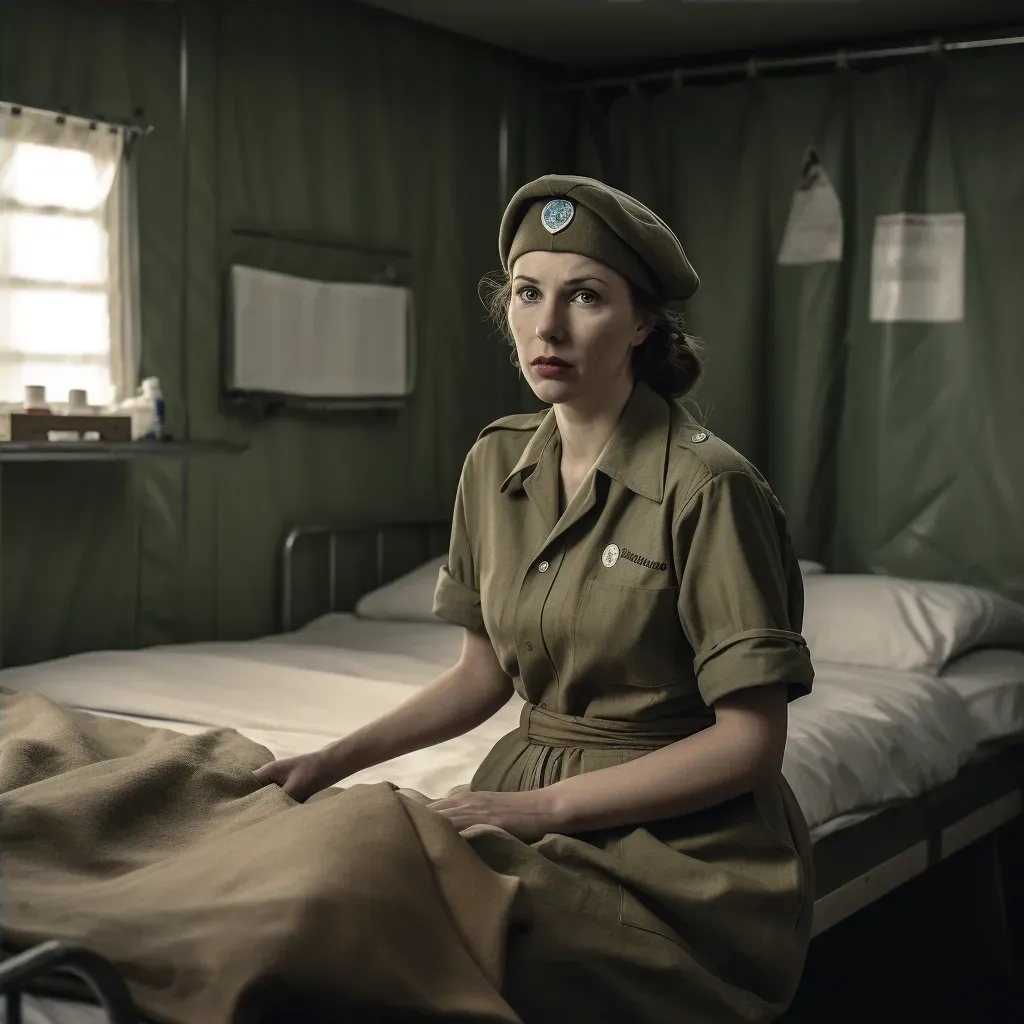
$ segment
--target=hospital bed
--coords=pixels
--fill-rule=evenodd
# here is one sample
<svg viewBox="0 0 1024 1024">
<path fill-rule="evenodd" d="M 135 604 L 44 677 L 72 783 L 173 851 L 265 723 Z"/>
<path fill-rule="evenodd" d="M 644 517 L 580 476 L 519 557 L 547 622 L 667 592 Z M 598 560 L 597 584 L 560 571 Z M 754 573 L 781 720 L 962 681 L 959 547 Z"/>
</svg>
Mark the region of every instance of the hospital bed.
<svg viewBox="0 0 1024 1024">
<path fill-rule="evenodd" d="M 784 772 L 801 805 L 815 841 L 816 877 L 815 936 L 1017 817 L 1024 797 L 1024 608 L 978 588 L 882 577 L 830 575 L 804 562 L 806 598 L 805 632 L 816 667 L 814 692 L 792 704 Z M 278 630 L 256 641 L 181 644 L 135 651 L 93 652 L 0 672 L 0 685 L 15 690 L 32 690 L 71 707 L 190 733 L 230 726 L 281 757 L 312 750 L 381 715 L 455 662 L 461 647 L 461 631 L 431 615 L 433 590 L 449 537 L 447 520 L 379 525 L 299 526 L 287 533 L 278 560 Z M 467 781 L 495 740 L 518 726 L 518 696 L 494 717 L 465 736 L 358 773 L 343 784 L 386 781 L 435 797 Z M 63 955 L 65 968 L 107 989 L 110 1014 L 88 1003 L 26 996 L 20 1009 L 9 1002 L 5 1024 L 80 1024 L 121 1019 L 116 1003 L 121 981 L 79 949 L 37 948 L 38 965 L 10 959 L 1 968 L 50 973 Z M 322 588 L 326 599 L 317 611 L 311 593 Z M 370 571 L 370 587 L 353 578 Z"/>
</svg>

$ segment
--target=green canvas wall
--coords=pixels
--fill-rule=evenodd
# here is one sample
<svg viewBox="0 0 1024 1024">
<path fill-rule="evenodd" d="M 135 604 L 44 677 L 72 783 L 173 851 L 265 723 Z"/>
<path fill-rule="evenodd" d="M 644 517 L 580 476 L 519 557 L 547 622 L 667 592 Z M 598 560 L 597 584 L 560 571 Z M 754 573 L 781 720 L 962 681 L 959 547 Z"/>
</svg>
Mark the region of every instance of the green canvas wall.
<svg viewBox="0 0 1024 1024">
<path fill-rule="evenodd" d="M 3 660 L 12 665 L 83 650 L 217 637 L 247 638 L 273 629 L 274 547 L 289 524 L 305 519 L 443 517 L 450 507 L 461 458 L 482 422 L 529 403 L 475 298 L 476 279 L 496 266 L 495 237 L 500 208 L 497 131 L 502 108 L 510 113 L 508 190 L 546 170 L 574 170 L 603 177 L 648 201 L 678 229 L 704 280 L 690 320 L 709 348 L 708 378 L 698 397 L 711 427 L 759 462 L 780 494 L 803 554 L 851 571 L 880 571 L 984 583 L 1024 597 L 1024 555 L 1019 540 L 1024 491 L 1024 413 L 1016 395 L 1024 373 L 1020 174 L 1022 162 L 1021 63 L 1015 50 L 872 70 L 604 97 L 587 106 L 539 92 L 545 76 L 524 61 L 353 3 L 189 1 L 188 229 L 184 234 L 179 148 L 179 4 L 0 0 L 0 99 L 121 116 L 140 108 L 156 130 L 138 150 L 144 371 L 164 381 L 171 432 L 193 436 L 247 441 L 245 456 L 188 464 L 4 465 L 2 518 Z M 221 287 L 231 232 L 238 229 L 409 252 L 413 259 L 420 369 L 416 398 L 398 415 L 275 419 L 258 424 L 225 415 L 218 400 Z M 873 324 L 867 319 L 871 233 L 875 215 L 902 210 L 967 213 L 966 317 L 954 325 Z M 843 263 L 781 268 L 774 262 L 806 147 L 816 146 L 844 204 L 846 237 Z"/>
<path fill-rule="evenodd" d="M 476 298 L 476 280 L 497 265 L 494 237 L 504 200 L 499 193 L 498 134 L 502 111 L 507 110 L 511 148 L 509 187 L 565 162 L 572 138 L 550 138 L 536 93 L 543 80 L 536 68 L 495 51 L 352 3 L 190 1 L 187 220 L 183 221 L 179 105 L 179 5 L 170 3 L 66 3 L 6 0 L 0 5 L 0 99 L 124 118 L 140 107 L 157 130 L 141 145 L 139 171 L 144 374 L 158 374 L 165 388 L 170 432 L 195 438 L 246 441 L 251 447 L 243 456 L 204 461 L 126 465 L 10 465 L 3 467 L 3 654 L 8 665 L 89 649 L 260 635 L 274 628 L 274 548 L 288 527 L 297 521 L 432 518 L 449 512 L 463 454 L 484 422 L 522 407 L 522 389 Z M 400 413 L 276 418 L 259 423 L 224 414 L 219 396 L 222 284 L 231 232 L 240 229 L 411 254 L 415 292 L 418 378 L 415 397 Z"/>
<path fill-rule="evenodd" d="M 799 551 L 840 571 L 885 573 L 987 585 L 1024 601 L 1024 407 L 1019 394 L 1024 375 L 1024 249 L 1019 241 L 1024 233 L 1024 116 L 1017 98 L 1024 92 L 1024 63 L 1018 48 L 944 59 L 916 58 L 894 67 L 665 89 L 593 98 L 580 105 L 580 170 L 625 188 L 660 212 L 675 227 L 704 282 L 690 308 L 691 326 L 707 345 L 708 373 L 699 398 L 709 426 L 759 464 L 783 501 Z M 872 323 L 870 316 L 872 234 L 877 216 L 900 213 L 966 215 L 964 318 L 954 323 Z M 807 148 L 815 147 L 842 203 L 845 235 L 842 261 L 782 267 L 776 261 Z"/>
</svg>

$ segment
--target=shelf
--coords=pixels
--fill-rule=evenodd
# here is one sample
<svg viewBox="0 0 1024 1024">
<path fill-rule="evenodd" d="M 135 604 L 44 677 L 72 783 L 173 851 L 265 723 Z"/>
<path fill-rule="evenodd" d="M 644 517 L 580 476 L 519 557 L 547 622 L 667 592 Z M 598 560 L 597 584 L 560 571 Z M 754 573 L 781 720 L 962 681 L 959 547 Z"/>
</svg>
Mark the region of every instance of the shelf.
<svg viewBox="0 0 1024 1024">
<path fill-rule="evenodd" d="M 181 460 L 202 457 L 234 455 L 246 451 L 249 445 L 230 442 L 210 441 L 164 442 L 160 441 L 110 442 L 79 441 L 75 442 L 0 442 L 0 462 L 50 462 L 55 461 L 74 462 L 91 461 L 114 462 L 150 459 L 172 459 Z"/>
</svg>

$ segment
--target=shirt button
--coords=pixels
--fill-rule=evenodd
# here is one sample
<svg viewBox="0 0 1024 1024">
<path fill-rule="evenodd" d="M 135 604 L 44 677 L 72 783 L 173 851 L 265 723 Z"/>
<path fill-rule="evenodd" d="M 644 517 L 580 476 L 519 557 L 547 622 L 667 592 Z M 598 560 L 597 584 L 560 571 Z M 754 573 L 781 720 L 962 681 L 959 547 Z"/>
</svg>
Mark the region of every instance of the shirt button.
<svg viewBox="0 0 1024 1024">
<path fill-rule="evenodd" d="M 542 702 L 539 706 L 542 709 L 547 709 L 548 705 L 547 704 Z"/>
<path fill-rule="evenodd" d="M 547 571 L 549 567 L 549 561 L 541 561 L 538 566 L 538 571 L 542 573 Z"/>
<path fill-rule="evenodd" d="M 532 642 L 526 642 L 525 646 L 527 650 L 528 651 L 532 651 L 533 647 Z"/>
</svg>

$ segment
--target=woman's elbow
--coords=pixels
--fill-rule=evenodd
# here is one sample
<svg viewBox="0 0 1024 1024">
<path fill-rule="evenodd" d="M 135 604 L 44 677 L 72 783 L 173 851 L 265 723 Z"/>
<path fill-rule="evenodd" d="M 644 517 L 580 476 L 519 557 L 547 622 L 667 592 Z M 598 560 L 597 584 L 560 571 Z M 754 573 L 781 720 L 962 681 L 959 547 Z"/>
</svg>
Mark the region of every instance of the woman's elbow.
<svg viewBox="0 0 1024 1024">
<path fill-rule="evenodd" d="M 715 703 L 716 723 L 736 753 L 744 776 L 749 779 L 752 788 L 775 781 L 782 771 L 788 728 L 788 703 L 786 686 L 773 684 L 730 695 Z"/>
</svg>

